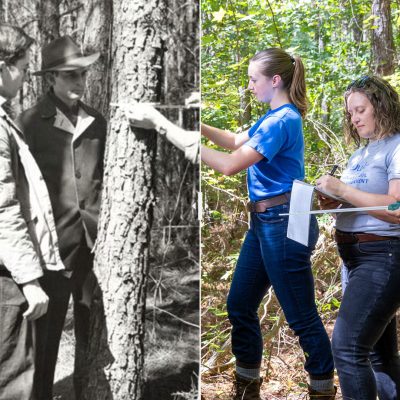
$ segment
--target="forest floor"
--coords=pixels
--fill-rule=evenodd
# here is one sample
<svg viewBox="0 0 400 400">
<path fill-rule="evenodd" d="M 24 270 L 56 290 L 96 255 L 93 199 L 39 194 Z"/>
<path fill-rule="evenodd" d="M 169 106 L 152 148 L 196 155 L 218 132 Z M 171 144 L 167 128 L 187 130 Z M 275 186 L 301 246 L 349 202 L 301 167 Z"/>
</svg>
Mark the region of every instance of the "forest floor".
<svg viewBox="0 0 400 400">
<path fill-rule="evenodd" d="M 243 234 L 241 226 L 232 218 L 231 228 L 228 222 L 210 225 L 208 236 L 203 239 L 202 280 L 202 298 L 201 302 L 202 314 L 202 369 L 201 388 L 202 400 L 227 400 L 232 398 L 234 377 L 234 360 L 231 353 L 230 336 L 231 327 L 227 318 L 226 303 L 230 282 Z M 261 374 L 263 381 L 261 388 L 262 399 L 275 400 L 287 400 L 308 399 L 307 390 L 308 379 L 303 367 L 305 358 L 297 339 L 289 328 L 273 292 L 269 291 L 260 308 L 260 318 L 264 342 L 263 364 Z M 340 273 L 340 261 L 337 256 L 334 243 L 329 238 L 331 228 L 329 224 L 321 227 L 321 235 L 313 259 L 316 301 L 318 309 L 329 336 L 331 336 L 341 296 Z M 342 399 L 339 388 L 336 400 Z M 213 249 L 224 249 L 219 253 Z M 335 385 L 339 386 L 336 378 Z"/>
<path fill-rule="evenodd" d="M 307 375 L 304 371 L 302 362 L 304 358 L 302 355 L 297 341 L 286 327 L 282 327 L 281 337 L 281 341 L 276 341 L 269 349 L 271 355 L 264 363 L 261 373 L 263 379 L 263 383 L 261 387 L 261 398 L 265 400 L 304 400 L 309 399 L 307 392 Z M 234 370 L 233 365 L 222 373 L 215 373 L 211 375 L 206 373 L 202 375 L 201 390 L 202 400 L 227 400 L 232 398 L 234 377 L 233 376 Z M 337 400 L 342 400 L 337 377 L 335 383 L 338 387 Z M 330 336 L 333 327 L 333 322 L 325 326 Z"/>
<path fill-rule="evenodd" d="M 189 266 L 178 268 L 164 269 L 162 279 L 157 281 L 157 285 L 153 282 L 149 283 L 146 318 L 145 365 L 145 383 L 144 400 L 179 400 L 183 399 L 194 400 L 198 398 L 199 340 L 199 331 L 197 327 L 199 323 L 199 278 L 197 265 Z M 72 378 L 74 354 L 74 341 L 72 307 L 70 306 L 61 342 L 56 372 L 53 400 L 76 400 L 73 391 Z M 161 281 L 162 290 L 157 289 L 157 296 L 154 295 L 156 286 L 160 287 Z"/>
</svg>

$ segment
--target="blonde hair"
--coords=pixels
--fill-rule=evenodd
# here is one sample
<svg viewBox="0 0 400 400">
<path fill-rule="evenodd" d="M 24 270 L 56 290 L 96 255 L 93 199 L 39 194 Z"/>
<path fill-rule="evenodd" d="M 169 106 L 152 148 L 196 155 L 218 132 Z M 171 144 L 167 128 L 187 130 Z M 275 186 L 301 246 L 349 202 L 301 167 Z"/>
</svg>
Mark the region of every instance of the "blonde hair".
<svg viewBox="0 0 400 400">
<path fill-rule="evenodd" d="M 263 75 L 267 77 L 271 77 L 275 75 L 279 75 L 283 81 L 284 87 L 288 92 L 290 101 L 297 107 L 302 117 L 304 118 L 308 110 L 304 66 L 300 57 L 296 56 L 291 56 L 286 52 L 279 48 L 270 48 L 259 52 L 249 60 L 252 62 L 257 62 L 260 66 L 260 70 Z"/>
<path fill-rule="evenodd" d="M 399 95 L 391 85 L 385 80 L 376 76 L 364 76 L 352 82 L 348 87 L 344 95 L 345 104 L 344 105 L 345 114 L 344 123 L 344 129 L 346 140 L 349 142 L 352 138 L 359 147 L 361 140 L 354 125 L 351 121 L 351 117 L 348 111 L 347 105 L 350 94 L 357 92 L 364 94 L 371 103 L 374 109 L 374 117 L 376 129 L 376 139 L 382 139 L 400 132 L 400 106 Z"/>
</svg>

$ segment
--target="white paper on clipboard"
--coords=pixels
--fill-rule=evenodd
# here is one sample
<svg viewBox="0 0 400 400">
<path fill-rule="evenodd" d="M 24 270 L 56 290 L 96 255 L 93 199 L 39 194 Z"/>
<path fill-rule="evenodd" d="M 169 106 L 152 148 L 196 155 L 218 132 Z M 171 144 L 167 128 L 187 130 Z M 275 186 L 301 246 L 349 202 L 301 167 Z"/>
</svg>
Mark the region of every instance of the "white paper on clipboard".
<svg viewBox="0 0 400 400">
<path fill-rule="evenodd" d="M 308 247 L 309 237 L 309 231 L 311 215 L 309 213 L 312 206 L 314 186 L 298 180 L 293 181 L 290 203 L 290 213 L 300 213 L 296 215 L 289 215 L 288 224 L 287 237 L 300 243 Z"/>
</svg>

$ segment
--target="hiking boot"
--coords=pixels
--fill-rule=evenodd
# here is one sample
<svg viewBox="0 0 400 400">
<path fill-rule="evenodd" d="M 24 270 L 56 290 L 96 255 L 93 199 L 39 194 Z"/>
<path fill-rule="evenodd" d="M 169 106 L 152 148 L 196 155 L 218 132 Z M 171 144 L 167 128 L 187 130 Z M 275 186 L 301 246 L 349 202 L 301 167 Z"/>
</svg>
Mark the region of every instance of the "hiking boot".
<svg viewBox="0 0 400 400">
<path fill-rule="evenodd" d="M 262 382 L 262 378 L 252 380 L 248 380 L 239 376 L 239 375 L 235 374 L 235 386 L 236 392 L 232 400 L 262 400 L 260 396 L 260 389 Z"/>
<path fill-rule="evenodd" d="M 334 400 L 337 391 L 337 387 L 335 385 L 333 389 L 330 393 L 322 393 L 317 391 L 313 389 L 308 385 L 308 389 L 309 399 L 312 400 Z"/>
</svg>

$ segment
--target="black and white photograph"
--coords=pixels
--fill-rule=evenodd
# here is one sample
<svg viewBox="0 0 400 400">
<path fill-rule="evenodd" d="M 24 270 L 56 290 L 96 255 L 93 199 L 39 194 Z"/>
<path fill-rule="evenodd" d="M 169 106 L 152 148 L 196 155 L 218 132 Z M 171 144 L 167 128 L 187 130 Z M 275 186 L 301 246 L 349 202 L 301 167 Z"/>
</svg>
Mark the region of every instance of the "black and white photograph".
<svg viewBox="0 0 400 400">
<path fill-rule="evenodd" d="M 198 399 L 200 322 L 199 317 L 200 236 L 199 231 L 199 121 L 200 117 L 199 68 L 199 2 L 194 0 L 182 3 L 177 0 L 0 0 L 0 400 L 163 400 Z"/>
</svg>

